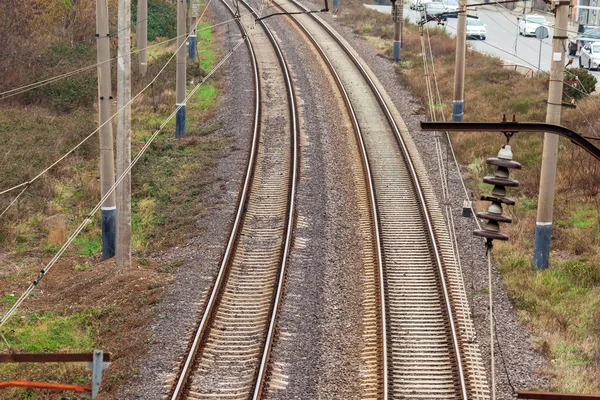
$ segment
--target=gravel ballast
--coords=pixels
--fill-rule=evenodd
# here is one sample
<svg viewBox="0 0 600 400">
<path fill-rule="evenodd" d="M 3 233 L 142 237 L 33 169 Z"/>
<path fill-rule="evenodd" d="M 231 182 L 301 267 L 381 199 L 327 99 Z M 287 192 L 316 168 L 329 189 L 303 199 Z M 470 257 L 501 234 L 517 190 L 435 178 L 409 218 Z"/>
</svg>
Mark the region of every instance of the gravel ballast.
<svg viewBox="0 0 600 400">
<path fill-rule="evenodd" d="M 295 236 L 279 323 L 279 335 L 272 354 L 277 373 L 285 382 L 268 392 L 269 399 L 359 399 L 361 394 L 359 384 L 362 323 L 361 306 L 363 287 L 361 265 L 363 235 L 353 214 L 357 210 L 355 192 L 348 188 L 352 183 L 347 160 L 353 154 L 347 147 L 347 133 L 338 120 L 337 100 L 327 88 L 329 84 L 318 65 L 313 63 L 316 57 L 306 43 L 297 42 L 298 34 L 285 19 L 268 21 L 274 29 L 288 58 L 301 103 L 302 149 Z M 219 74 L 226 83 L 220 108 L 210 123 L 224 123 L 221 131 L 232 141 L 215 172 L 215 182 L 204 198 L 207 212 L 197 218 L 198 237 L 160 256 L 158 261 L 165 264 L 180 263 L 175 279 L 155 311 L 156 317 L 149 336 L 149 351 L 134 379 L 117 395 L 117 399 L 160 399 L 165 392 L 163 387 L 186 346 L 189 332 L 196 324 L 201 312 L 188 312 L 191 307 L 200 308 L 213 282 L 230 229 L 247 161 L 253 114 L 253 90 L 249 58 L 244 45 L 230 59 Z M 494 303 L 497 334 L 503 357 L 499 356 L 497 345 L 496 372 L 498 399 L 513 398 L 509 378 L 516 391 L 548 385 L 536 372 L 546 361 L 523 326 L 516 321 L 515 311 L 504 293 L 499 274 L 493 267 Z M 449 182 L 465 281 L 469 296 L 480 347 L 488 366 L 489 336 L 487 295 L 481 295 L 481 289 L 487 289 L 487 263 L 483 246 L 471 233 L 475 227 L 474 220 L 460 217 L 464 195 L 456 169 L 450 168 Z M 418 122 L 424 118 L 415 114 L 423 106 L 399 84 L 392 62 L 378 54 L 372 46 L 326 16 L 326 20 L 340 31 L 378 76 L 412 133 L 435 187 L 440 187 L 433 134 L 419 131 Z M 234 25 L 222 29 L 222 55 L 241 38 Z M 219 2 L 212 2 L 216 22 L 232 18 Z"/>
</svg>

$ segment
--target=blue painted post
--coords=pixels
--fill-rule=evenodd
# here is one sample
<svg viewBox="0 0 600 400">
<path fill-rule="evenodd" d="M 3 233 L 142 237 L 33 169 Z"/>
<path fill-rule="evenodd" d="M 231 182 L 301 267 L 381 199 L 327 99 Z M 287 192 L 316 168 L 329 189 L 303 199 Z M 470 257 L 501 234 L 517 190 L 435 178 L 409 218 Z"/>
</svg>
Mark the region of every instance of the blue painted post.
<svg viewBox="0 0 600 400">
<path fill-rule="evenodd" d="M 462 100 L 454 100 L 452 104 L 452 121 L 455 122 L 461 122 L 463 119 L 464 101 Z"/>
<path fill-rule="evenodd" d="M 196 29 L 197 21 L 199 6 L 199 0 L 192 0 L 190 3 L 191 12 L 190 13 L 190 23 L 189 30 L 190 34 L 189 39 L 189 50 L 188 54 L 190 60 L 194 60 L 196 56 L 197 46 L 197 34 Z"/>
<path fill-rule="evenodd" d="M 534 242 L 533 268 L 540 270 L 547 269 L 549 265 L 549 259 L 552 228 L 552 222 L 537 222 L 536 226 Z"/>
<path fill-rule="evenodd" d="M 111 258 L 115 256 L 116 242 L 116 206 L 112 206 L 108 207 L 102 207 L 101 210 L 102 242 L 102 259 L 105 260 Z"/>
<path fill-rule="evenodd" d="M 189 58 L 190 60 L 194 60 L 196 56 L 197 40 L 196 34 L 192 34 L 189 38 Z"/>
<path fill-rule="evenodd" d="M 177 110 L 176 115 L 176 138 L 181 138 L 185 136 L 186 134 L 186 105 L 184 104 L 176 104 L 177 107 L 182 106 Z"/>
</svg>

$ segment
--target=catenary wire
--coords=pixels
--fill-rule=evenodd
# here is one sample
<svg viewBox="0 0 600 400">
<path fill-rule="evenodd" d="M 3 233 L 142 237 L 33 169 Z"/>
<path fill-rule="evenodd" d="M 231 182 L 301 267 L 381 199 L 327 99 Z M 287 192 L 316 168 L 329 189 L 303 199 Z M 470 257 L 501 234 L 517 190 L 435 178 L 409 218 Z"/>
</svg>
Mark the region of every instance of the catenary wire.
<svg viewBox="0 0 600 400">
<path fill-rule="evenodd" d="M 18 188 L 23 187 L 22 191 L 11 202 L 2 212 L 1 217 L 15 204 L 18 199 L 30 186 L 34 182 L 80 147 L 93 136 L 105 125 L 110 122 L 126 107 L 133 103 L 134 100 L 138 97 L 154 83 L 166 68 L 176 55 L 178 50 L 185 45 L 185 40 L 181 44 L 166 62 L 160 70 L 146 86 L 119 109 L 108 119 L 87 136 L 68 152 L 29 181 L 16 185 L 11 188 L 1 191 L 0 195 L 9 192 Z M 199 25 L 212 0 L 209 1 L 198 20 L 195 27 Z"/>
<path fill-rule="evenodd" d="M 173 55 L 170 57 L 159 71 L 147 85 L 142 89 L 126 104 L 122 108 L 118 110 L 106 121 L 93 131 L 76 145 L 52 164 L 43 170 L 31 179 L 27 181 L 0 191 L 0 195 L 4 194 L 25 186 L 30 185 L 76 150 L 80 147 L 105 125 L 113 120 L 123 108 L 129 105 L 155 82 L 176 55 L 177 51 L 175 51 Z M 201 22 L 199 20 L 196 26 Z"/>
<path fill-rule="evenodd" d="M 121 57 L 118 56 L 101 62 L 82 67 L 72 71 L 68 72 L 36 82 L 19 87 L 0 92 L 0 101 L 49 84 L 97 67 L 105 63 L 114 61 Z M 180 37 L 176 36 L 176 37 L 152 44 L 141 49 L 136 49 L 125 55 L 132 55 L 138 53 L 142 50 L 153 48 L 176 40 Z M 234 18 L 196 30 L 199 32 L 217 27 L 231 22 L 235 20 Z M 186 39 L 190 35 L 186 34 Z"/>
<path fill-rule="evenodd" d="M 16 311 L 43 278 L 52 268 L 79 234 L 91 220 L 91 217 L 96 213 L 107 198 L 114 192 L 116 188 L 139 160 L 150 146 L 162 130 L 175 116 L 183 104 L 180 104 L 163 122 L 160 126 L 147 141 L 132 161 L 121 175 L 117 177 L 116 181 L 67 240 L 61 248 L 40 272 L 37 277 L 8 311 L 4 315 L 0 321 L 0 329 L 7 321 Z M 225 56 L 189 93 L 186 97 L 184 103 L 188 101 L 197 91 L 225 62 L 248 38 L 244 36 Z"/>
</svg>

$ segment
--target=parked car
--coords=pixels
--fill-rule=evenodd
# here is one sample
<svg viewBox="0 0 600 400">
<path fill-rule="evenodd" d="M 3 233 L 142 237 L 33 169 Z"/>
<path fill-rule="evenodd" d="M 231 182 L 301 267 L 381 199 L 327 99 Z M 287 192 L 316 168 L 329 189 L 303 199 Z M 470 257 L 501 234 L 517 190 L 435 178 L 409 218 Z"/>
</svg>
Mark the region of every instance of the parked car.
<svg viewBox="0 0 600 400">
<path fill-rule="evenodd" d="M 540 26 L 548 26 L 549 24 L 547 20 L 542 15 L 536 14 L 531 15 L 526 15 L 519 19 L 518 30 L 520 35 L 528 36 L 529 35 L 534 36 L 536 29 Z"/>
<path fill-rule="evenodd" d="M 569 36 L 569 55 L 574 56 L 579 52 L 582 47 L 588 43 L 600 42 L 600 26 L 590 25 L 579 25 L 578 30 L 578 36 Z"/>
<path fill-rule="evenodd" d="M 583 46 L 580 53 L 579 60 L 579 66 L 587 68 L 591 70 L 594 69 L 598 70 L 600 63 L 600 42 L 593 43 L 588 43 Z"/>
<path fill-rule="evenodd" d="M 426 4 L 431 2 L 434 0 L 412 0 L 410 3 L 409 8 L 415 10 L 422 10 L 424 9 Z"/>
<path fill-rule="evenodd" d="M 480 19 L 472 18 L 467 18 L 466 25 L 466 35 L 467 39 L 473 39 L 477 38 L 481 40 L 485 40 L 487 35 L 485 25 Z"/>
<path fill-rule="evenodd" d="M 443 4 L 448 14 L 448 17 L 458 17 L 459 3 L 455 0 L 442 0 L 442 4 Z"/>
<path fill-rule="evenodd" d="M 448 20 L 447 19 L 446 9 L 441 2 L 430 2 L 425 5 L 426 20 L 436 19 L 444 21 Z"/>
</svg>

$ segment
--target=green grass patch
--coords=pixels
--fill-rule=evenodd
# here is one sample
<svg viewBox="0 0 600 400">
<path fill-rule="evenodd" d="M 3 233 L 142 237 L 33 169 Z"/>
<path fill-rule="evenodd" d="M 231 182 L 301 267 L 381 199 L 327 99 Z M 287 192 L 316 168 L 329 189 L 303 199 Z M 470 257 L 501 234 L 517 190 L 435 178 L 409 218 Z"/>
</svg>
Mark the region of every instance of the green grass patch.
<svg viewBox="0 0 600 400">
<path fill-rule="evenodd" d="M 75 240 L 75 244 L 79 246 L 78 253 L 82 255 L 92 255 L 99 254 L 102 250 L 102 240 L 100 234 L 80 234 Z"/>
<path fill-rule="evenodd" d="M 55 313 L 36 313 L 28 314 L 20 318 L 16 318 L 9 322 L 5 331 L 5 336 L 13 348 L 23 352 L 44 353 L 61 351 L 80 352 L 88 352 L 93 350 L 94 346 L 93 333 L 89 321 L 94 319 L 97 314 L 96 310 L 87 310 L 70 315 L 62 315 Z"/>
</svg>

